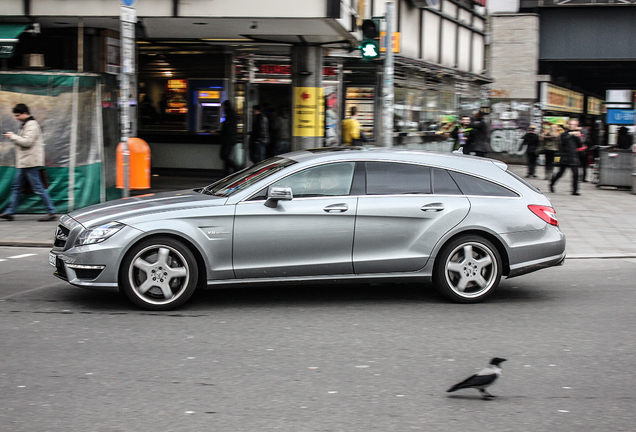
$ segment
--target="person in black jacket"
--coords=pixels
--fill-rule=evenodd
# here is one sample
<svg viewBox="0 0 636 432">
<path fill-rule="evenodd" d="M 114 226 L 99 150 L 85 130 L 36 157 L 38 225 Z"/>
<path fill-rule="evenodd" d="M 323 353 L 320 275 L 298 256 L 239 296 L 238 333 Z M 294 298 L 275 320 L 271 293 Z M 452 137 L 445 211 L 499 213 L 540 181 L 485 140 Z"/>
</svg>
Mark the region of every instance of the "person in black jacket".
<svg viewBox="0 0 636 432">
<path fill-rule="evenodd" d="M 539 146 L 539 137 L 536 133 L 536 126 L 531 125 L 528 130 L 526 134 L 522 137 L 522 141 L 519 150 L 520 152 L 523 148 L 523 146 L 527 146 L 526 151 L 527 161 L 528 165 L 527 178 L 536 178 L 535 172 L 537 156 L 537 150 Z"/>
<path fill-rule="evenodd" d="M 477 156 L 486 157 L 489 150 L 489 129 L 487 121 L 486 121 L 484 112 L 480 111 L 479 110 L 471 120 L 470 126 L 471 130 L 466 145 L 469 149 L 464 149 L 464 153 L 473 153 Z"/>
<path fill-rule="evenodd" d="M 628 133 L 628 129 L 624 126 L 623 126 L 619 128 L 617 140 L 617 147 L 620 149 L 630 149 L 632 145 L 632 138 Z"/>
<path fill-rule="evenodd" d="M 264 160 L 266 156 L 266 149 L 269 142 L 269 123 L 267 118 L 261 111 L 260 105 L 254 105 L 253 110 L 253 116 L 252 129 L 250 133 L 249 148 L 250 159 L 255 164 Z"/>
<path fill-rule="evenodd" d="M 222 123 L 222 127 L 220 133 L 221 142 L 220 157 L 224 164 L 224 176 L 230 175 L 230 170 L 237 171 L 241 168 L 239 165 L 235 163 L 231 156 L 232 151 L 237 141 L 237 118 L 230 101 L 226 100 L 222 104 L 225 115 L 225 119 Z"/>
<path fill-rule="evenodd" d="M 579 157 L 577 153 L 577 148 L 583 147 L 580 137 L 579 119 L 570 119 L 568 122 L 568 130 L 561 135 L 560 152 L 560 167 L 558 172 L 551 178 L 550 187 L 551 192 L 555 191 L 554 187 L 556 183 L 568 167 L 572 170 L 572 195 L 581 195 L 578 193 L 579 161 Z"/>
</svg>

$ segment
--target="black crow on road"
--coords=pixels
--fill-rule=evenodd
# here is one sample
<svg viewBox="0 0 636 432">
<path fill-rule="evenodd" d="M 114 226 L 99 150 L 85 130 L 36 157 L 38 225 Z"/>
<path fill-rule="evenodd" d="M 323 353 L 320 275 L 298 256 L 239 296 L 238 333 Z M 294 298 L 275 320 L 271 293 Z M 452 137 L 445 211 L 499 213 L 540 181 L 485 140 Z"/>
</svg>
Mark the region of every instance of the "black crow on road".
<svg viewBox="0 0 636 432">
<path fill-rule="evenodd" d="M 453 392 L 461 389 L 470 388 L 477 388 L 483 397 L 496 397 L 486 391 L 486 388 L 493 384 L 501 374 L 503 369 L 498 365 L 507 360 L 496 357 L 491 360 L 490 365 L 479 372 L 471 376 L 465 380 L 451 387 L 447 392 Z"/>
</svg>

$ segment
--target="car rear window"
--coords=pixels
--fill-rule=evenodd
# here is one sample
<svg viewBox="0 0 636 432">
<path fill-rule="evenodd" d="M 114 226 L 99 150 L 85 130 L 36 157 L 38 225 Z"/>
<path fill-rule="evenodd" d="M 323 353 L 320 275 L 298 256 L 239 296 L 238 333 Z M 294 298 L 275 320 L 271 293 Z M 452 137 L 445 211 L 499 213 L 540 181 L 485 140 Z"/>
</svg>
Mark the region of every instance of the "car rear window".
<svg viewBox="0 0 636 432">
<path fill-rule="evenodd" d="M 393 162 L 366 162 L 367 182 L 367 195 L 374 195 L 416 194 L 431 194 L 431 171 L 429 167 L 418 165 Z"/>
<path fill-rule="evenodd" d="M 520 182 L 532 190 L 536 192 L 541 193 L 541 191 L 537 188 L 513 172 L 509 170 L 506 171 L 506 172 Z"/>
<path fill-rule="evenodd" d="M 508 197 L 519 197 L 516 193 L 509 189 L 490 181 L 467 174 L 450 171 L 448 172 L 460 188 L 464 195 L 483 196 Z"/>
<path fill-rule="evenodd" d="M 441 195 L 462 195 L 462 192 L 446 170 L 438 168 L 433 168 L 433 193 Z"/>
</svg>

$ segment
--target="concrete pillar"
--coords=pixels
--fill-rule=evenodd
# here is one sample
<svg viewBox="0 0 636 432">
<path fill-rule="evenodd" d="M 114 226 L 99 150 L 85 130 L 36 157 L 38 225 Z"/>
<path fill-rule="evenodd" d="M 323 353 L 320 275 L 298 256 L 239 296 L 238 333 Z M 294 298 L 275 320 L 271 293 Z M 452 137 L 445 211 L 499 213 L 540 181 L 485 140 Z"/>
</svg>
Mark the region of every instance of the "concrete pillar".
<svg viewBox="0 0 636 432">
<path fill-rule="evenodd" d="M 297 45 L 292 47 L 292 151 L 319 147 L 323 146 L 324 128 L 324 100 L 322 84 L 322 47 L 318 46 Z"/>
</svg>

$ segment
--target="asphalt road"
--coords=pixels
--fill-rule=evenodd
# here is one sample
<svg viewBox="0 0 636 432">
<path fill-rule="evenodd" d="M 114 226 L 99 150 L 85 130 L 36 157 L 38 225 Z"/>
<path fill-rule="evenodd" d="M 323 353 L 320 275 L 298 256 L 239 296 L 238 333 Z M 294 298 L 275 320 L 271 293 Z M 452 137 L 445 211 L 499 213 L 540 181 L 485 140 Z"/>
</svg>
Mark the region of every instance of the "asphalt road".
<svg viewBox="0 0 636 432">
<path fill-rule="evenodd" d="M 565 265 L 503 282 L 494 298 L 477 306 L 446 303 L 431 291 L 415 285 L 347 285 L 244 289 L 206 291 L 177 312 L 155 313 L 138 310 L 116 294 L 106 294 L 75 288 L 53 277 L 45 249 L 0 248 L 0 431 L 408 431 L 632 431 L 636 422 L 636 363 L 634 331 L 636 327 L 636 259 L 568 259 Z M 507 358 L 501 380 L 489 390 L 498 397 L 490 401 L 482 400 L 475 389 L 446 394 L 445 389 L 481 368 L 494 356 Z"/>
</svg>

